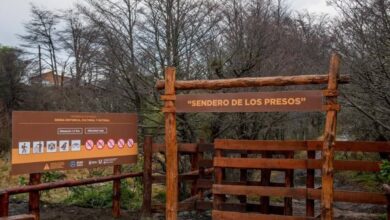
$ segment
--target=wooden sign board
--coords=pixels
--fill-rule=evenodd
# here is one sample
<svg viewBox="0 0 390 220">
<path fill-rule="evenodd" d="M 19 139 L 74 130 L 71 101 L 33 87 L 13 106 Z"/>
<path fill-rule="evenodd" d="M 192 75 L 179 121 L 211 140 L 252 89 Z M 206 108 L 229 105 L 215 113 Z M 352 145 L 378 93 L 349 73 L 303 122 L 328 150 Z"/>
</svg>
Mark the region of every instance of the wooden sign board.
<svg viewBox="0 0 390 220">
<path fill-rule="evenodd" d="M 320 90 L 309 90 L 307 91 L 298 91 L 276 92 L 227 93 L 205 94 L 199 94 L 177 95 L 176 98 L 176 112 L 300 112 L 323 111 L 323 92 Z"/>
<path fill-rule="evenodd" d="M 46 171 L 82 168 L 89 168 L 112 165 L 135 163 L 137 159 L 137 114 L 108 113 L 44 112 L 13 111 L 12 124 L 12 174 L 17 174 L 34 173 Z"/>
</svg>

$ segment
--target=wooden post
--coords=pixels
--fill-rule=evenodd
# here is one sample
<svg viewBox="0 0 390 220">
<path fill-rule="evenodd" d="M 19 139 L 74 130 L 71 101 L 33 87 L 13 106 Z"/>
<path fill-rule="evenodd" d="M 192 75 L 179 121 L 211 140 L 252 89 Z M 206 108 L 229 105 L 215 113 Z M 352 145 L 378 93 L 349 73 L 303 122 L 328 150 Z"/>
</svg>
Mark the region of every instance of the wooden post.
<svg viewBox="0 0 390 220">
<path fill-rule="evenodd" d="M 315 170 L 313 169 L 307 169 L 306 188 L 314 188 L 315 186 Z M 312 199 L 306 199 L 306 216 L 309 217 L 314 217 L 315 215 L 315 201 Z M 315 159 L 315 157 L 316 151 L 307 151 L 307 159 Z"/>
<path fill-rule="evenodd" d="M 293 187 L 294 185 L 294 171 L 293 169 L 289 169 L 285 171 L 285 187 Z M 293 215 L 293 209 L 292 198 L 284 198 L 284 215 Z M 286 158 L 291 159 L 295 158 L 294 157 L 294 151 L 292 151 L 286 153 Z"/>
<path fill-rule="evenodd" d="M 246 186 L 247 182 L 247 169 L 240 169 L 240 184 L 245 184 Z M 239 196 L 238 198 L 241 204 L 246 204 L 247 200 L 247 196 L 243 195 Z M 248 154 L 246 153 L 241 153 L 241 158 L 247 158 Z"/>
<path fill-rule="evenodd" d="M 7 217 L 9 213 L 9 194 L 7 193 L 5 193 L 0 195 L 0 217 Z"/>
<path fill-rule="evenodd" d="M 121 188 L 121 180 L 119 179 L 113 181 L 113 198 L 112 209 L 112 213 L 113 217 L 117 218 L 120 217 L 120 206 Z M 113 170 L 113 174 L 116 175 L 120 175 L 121 173 L 121 165 L 114 165 Z"/>
<path fill-rule="evenodd" d="M 215 194 L 213 196 L 213 210 L 221 210 L 222 206 L 223 199 L 223 195 Z M 222 184 L 223 176 L 223 171 L 221 167 L 214 167 L 214 183 L 217 184 Z M 214 158 L 221 157 L 222 157 L 222 152 L 220 149 L 216 149 L 215 152 Z"/>
<path fill-rule="evenodd" d="M 196 160 L 197 158 L 197 163 L 198 165 L 200 161 L 204 159 L 204 152 L 199 151 L 199 146 L 197 149 L 197 153 Z M 198 180 L 203 179 L 205 179 L 205 169 L 204 167 L 200 167 L 198 166 L 199 171 L 199 175 Z M 204 194 L 203 189 L 196 187 L 197 193 L 200 201 L 204 201 Z M 205 143 L 205 140 L 200 138 L 199 143 Z"/>
<path fill-rule="evenodd" d="M 260 199 L 260 210 L 262 214 L 269 214 L 269 210 L 270 198 L 267 196 L 261 196 Z M 268 186 L 270 185 L 271 171 L 270 169 L 261 169 L 261 185 L 264 186 Z M 272 158 L 272 155 L 268 152 L 263 152 L 262 155 L 263 158 Z"/>
<path fill-rule="evenodd" d="M 147 135 L 149 136 L 145 136 L 144 141 L 143 151 L 144 153 L 144 161 L 143 182 L 143 196 L 142 215 L 142 219 L 151 219 L 152 215 L 151 209 L 152 197 L 152 153 L 153 155 L 152 147 L 152 143 L 153 141 L 152 136 Z"/>
<path fill-rule="evenodd" d="M 321 212 L 321 220 L 333 220 L 333 198 L 334 190 L 333 185 L 334 181 L 333 176 L 334 178 L 334 146 L 336 137 L 337 115 L 337 110 L 332 110 L 326 111 L 326 119 L 324 135 L 324 139 L 322 153 L 322 158 L 323 162 L 322 167 L 322 179 Z M 337 80 L 338 81 L 340 65 L 340 57 L 338 54 L 334 53 L 331 58 L 329 71 L 328 90 L 337 90 L 338 86 Z M 337 105 L 337 96 L 333 97 L 327 97 L 326 102 L 327 105 Z"/>
<path fill-rule="evenodd" d="M 39 191 L 34 191 L 29 193 L 29 212 L 34 215 L 35 215 L 36 220 L 39 220 L 40 218 L 40 196 Z M 29 185 L 37 185 L 41 183 L 41 173 L 32 173 L 34 174 L 30 174 Z"/>
<path fill-rule="evenodd" d="M 166 194 L 166 220 L 177 220 L 178 200 L 178 152 L 176 136 L 176 127 L 175 98 L 175 89 L 176 69 L 173 67 L 167 67 L 165 71 L 165 100 L 163 111 L 165 114 L 165 132 L 166 154 L 166 163 L 167 167 L 166 184 L 167 189 Z"/>
</svg>

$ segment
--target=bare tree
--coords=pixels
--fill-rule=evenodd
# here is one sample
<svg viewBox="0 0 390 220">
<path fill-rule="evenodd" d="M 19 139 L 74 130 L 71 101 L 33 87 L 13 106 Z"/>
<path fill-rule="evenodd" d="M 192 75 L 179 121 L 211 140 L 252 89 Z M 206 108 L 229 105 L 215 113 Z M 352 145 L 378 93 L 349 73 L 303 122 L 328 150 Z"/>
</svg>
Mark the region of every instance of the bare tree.
<svg viewBox="0 0 390 220">
<path fill-rule="evenodd" d="M 38 48 L 39 45 L 42 48 L 43 52 L 42 54 L 44 59 L 42 60 L 49 66 L 52 71 L 55 84 L 58 85 L 59 83 L 56 76 L 54 75 L 58 73 L 57 64 L 57 57 L 56 52 L 57 52 L 55 35 L 56 31 L 56 26 L 59 22 L 59 16 L 51 11 L 45 9 L 39 8 L 33 4 L 31 7 L 31 20 L 25 24 L 26 35 L 20 35 L 20 37 L 24 43 L 22 46 L 28 48 Z"/>
<path fill-rule="evenodd" d="M 372 131 L 372 139 L 380 136 L 390 138 L 390 71 L 390 18 L 389 16 L 390 4 L 389 0 L 348 0 L 344 1 L 338 0 L 332 0 L 331 3 L 339 10 L 341 17 L 335 32 L 339 41 L 337 46 L 345 58 L 346 68 L 352 75 L 352 84 L 349 90 L 345 92 L 346 99 L 356 110 L 365 116 L 365 120 L 360 120 L 362 126 L 370 126 Z M 367 124 L 368 121 L 372 122 Z"/>
</svg>

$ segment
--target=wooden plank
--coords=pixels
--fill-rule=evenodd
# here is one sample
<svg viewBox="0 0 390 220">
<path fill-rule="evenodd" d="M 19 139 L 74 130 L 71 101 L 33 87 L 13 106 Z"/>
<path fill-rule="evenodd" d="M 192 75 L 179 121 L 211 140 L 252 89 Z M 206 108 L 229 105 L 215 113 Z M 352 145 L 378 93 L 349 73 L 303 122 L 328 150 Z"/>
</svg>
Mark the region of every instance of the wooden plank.
<svg viewBox="0 0 390 220">
<path fill-rule="evenodd" d="M 294 151 L 303 150 L 301 151 L 307 150 L 307 146 L 306 141 L 278 141 L 256 140 L 241 140 L 221 139 L 217 139 L 214 141 L 215 149 L 232 150 L 237 150 L 260 151 Z"/>
<path fill-rule="evenodd" d="M 216 210 L 220 210 L 221 208 L 221 204 L 222 204 L 224 200 L 224 196 L 222 195 L 213 194 L 213 209 Z M 220 167 L 214 167 L 214 182 L 217 184 L 221 184 L 223 180 L 223 169 Z M 222 157 L 222 151 L 216 148 L 214 158 L 214 162 Z"/>
<path fill-rule="evenodd" d="M 252 186 L 230 185 L 224 185 L 214 184 L 212 189 L 214 194 L 242 195 L 263 196 L 269 196 L 290 197 L 300 199 L 305 199 L 308 194 L 317 198 L 320 198 L 320 190 L 307 190 L 303 188 L 278 187 L 262 186 Z"/>
<path fill-rule="evenodd" d="M 337 116 L 337 110 L 328 110 L 326 113 L 326 118 L 324 136 L 324 140 L 322 152 L 322 186 L 321 215 L 321 219 L 326 220 L 333 220 L 333 207 L 334 185 L 334 147 L 336 138 Z M 340 61 L 340 55 L 334 53 L 331 58 L 329 70 L 328 85 L 328 90 L 337 90 L 338 86 L 337 82 L 339 77 Z M 337 96 L 334 97 L 326 97 L 326 105 L 337 105 Z"/>
<path fill-rule="evenodd" d="M 294 187 L 294 170 L 289 169 L 285 171 L 285 187 Z M 286 197 L 285 199 L 284 197 L 284 215 L 288 215 L 292 216 L 293 214 L 293 203 L 292 198 L 290 198 Z M 285 157 L 291 159 L 294 158 L 294 151 L 289 151 Z"/>
<path fill-rule="evenodd" d="M 181 153 L 185 154 L 186 153 L 196 153 L 197 151 L 197 144 L 193 143 L 178 143 L 178 152 Z M 165 153 L 166 149 L 166 145 L 165 144 L 161 144 L 153 143 L 153 153 Z"/>
<path fill-rule="evenodd" d="M 152 217 L 152 207 L 151 209 L 152 201 L 152 154 L 153 154 L 152 150 L 152 146 L 153 140 L 152 136 L 147 135 L 144 139 L 143 154 L 144 152 L 144 160 L 143 181 L 143 193 L 142 214 L 142 218 L 147 219 Z"/>
<path fill-rule="evenodd" d="M 255 186 L 228 185 L 214 184 L 212 190 L 214 194 L 240 195 L 255 196 L 268 196 L 289 197 L 299 199 L 305 199 L 307 198 L 315 200 L 321 200 L 321 189 L 292 188 L 286 187 Z M 345 202 L 367 204 L 374 204 L 383 205 L 387 204 L 387 199 L 385 194 L 381 193 L 366 192 L 350 191 L 346 191 L 336 190 L 334 196 L 334 201 L 341 202 Z"/>
<path fill-rule="evenodd" d="M 364 192 L 344 191 L 334 191 L 334 201 L 341 202 L 359 203 L 362 204 L 369 204 L 386 205 L 387 203 L 386 195 L 382 193 Z"/>
<path fill-rule="evenodd" d="M 40 218 L 40 196 L 39 191 L 32 191 L 30 192 L 29 193 L 29 213 L 35 216 L 35 219 L 39 220 Z M 37 185 L 41 183 L 41 173 L 32 173 L 34 174 L 30 174 L 29 185 Z"/>
<path fill-rule="evenodd" d="M 269 214 L 270 212 L 270 198 L 267 196 L 260 196 L 260 212 L 264 214 Z M 265 167 L 262 169 L 261 170 L 261 183 L 259 183 L 263 186 L 268 186 L 270 185 L 271 171 L 270 169 L 264 169 Z M 262 152 L 262 157 L 264 158 L 272 158 L 272 154 L 269 153 L 271 152 Z M 264 159 L 266 160 L 268 159 Z"/>
<path fill-rule="evenodd" d="M 213 167 L 213 160 L 206 159 L 202 159 L 198 161 L 198 166 L 201 167 L 205 168 L 209 168 Z"/>
<path fill-rule="evenodd" d="M 307 169 L 306 186 L 306 188 L 314 188 L 315 186 L 315 170 L 313 169 Z M 315 204 L 314 200 L 310 199 L 306 199 L 306 216 L 313 217 L 315 216 Z M 310 159 L 315 159 L 316 153 L 316 151 L 307 151 L 307 158 Z"/>
<path fill-rule="evenodd" d="M 176 112 L 165 112 L 165 131 L 166 153 L 166 170 L 167 174 L 166 183 L 166 220 L 177 220 L 178 202 L 178 149 L 176 137 Z M 165 70 L 165 95 L 175 95 L 176 68 L 172 67 L 167 67 Z M 168 101 L 164 101 L 164 108 L 175 108 L 175 102 L 167 100 Z"/>
<path fill-rule="evenodd" d="M 123 179 L 135 177 L 142 177 L 142 172 L 137 172 L 139 173 L 128 173 L 117 175 L 113 175 L 101 177 L 97 177 L 80 180 L 69 180 L 54 182 L 38 184 L 39 185 L 33 185 L 21 186 L 13 188 L 10 188 L 3 190 L 0 191 L 0 195 L 2 195 L 8 193 L 9 195 L 13 195 L 22 193 L 26 193 L 36 191 L 48 190 L 53 189 L 65 187 L 71 187 L 83 185 L 93 184 L 107 182 L 112 181 L 118 179 Z"/>
<path fill-rule="evenodd" d="M 198 178 L 198 174 L 196 173 L 188 173 L 186 174 L 179 174 L 178 179 L 181 181 L 193 181 L 197 179 Z M 164 175 L 152 175 L 152 182 L 155 183 L 166 183 L 166 176 Z"/>
<path fill-rule="evenodd" d="M 231 212 L 227 211 L 223 211 L 213 210 L 212 212 L 212 216 L 213 220 L 235 220 L 239 219 L 252 220 L 313 220 L 316 218 L 306 217 L 293 216 L 273 215 L 261 214 L 249 213 Z"/>
<path fill-rule="evenodd" d="M 214 158 L 214 167 L 236 168 L 241 169 L 260 169 L 264 168 L 271 169 L 321 169 L 321 160 L 309 159 L 275 159 L 253 158 L 233 158 L 222 157 L 218 158 Z M 373 172 L 380 172 L 380 162 L 366 161 L 334 161 L 334 170 L 348 170 L 352 171 Z"/>
<path fill-rule="evenodd" d="M 174 88 L 178 90 L 185 90 L 204 89 L 215 90 L 225 88 L 252 87 L 277 86 L 300 85 L 320 84 L 324 84 L 328 83 L 329 76 L 326 74 L 322 75 L 307 75 L 285 76 L 259 77 L 238 78 L 228 79 L 206 80 L 196 80 L 176 81 Z M 167 87 L 166 83 L 162 80 L 158 80 L 156 84 L 156 88 L 160 90 L 162 89 L 166 89 Z M 342 76 L 339 80 L 340 83 L 344 83 L 349 82 L 349 76 Z"/>
<path fill-rule="evenodd" d="M 0 194 L 0 217 L 8 216 L 9 212 L 9 194 L 7 193 L 3 193 L 5 194 Z"/>
<path fill-rule="evenodd" d="M 121 189 L 121 180 L 114 180 L 113 183 L 113 194 L 112 209 L 112 213 L 113 217 L 117 218 L 120 217 L 120 207 Z M 121 165 L 114 165 L 113 170 L 113 175 L 120 175 L 121 173 Z"/>
<path fill-rule="evenodd" d="M 315 140 L 300 141 L 290 140 L 285 141 L 271 140 L 242 140 L 220 139 L 215 139 L 215 148 L 217 149 L 228 150 L 232 152 L 237 151 L 237 153 L 242 153 L 239 151 L 246 151 L 255 153 L 261 151 L 304 151 L 308 150 L 313 151 L 318 151 L 322 150 L 322 146 L 323 142 Z M 335 141 L 334 151 L 368 152 L 390 152 L 390 142 L 383 142 L 361 141 Z"/>
<path fill-rule="evenodd" d="M 35 215 L 31 214 L 23 214 L 19 215 L 4 217 L 0 217 L 0 220 L 36 220 Z"/>
<path fill-rule="evenodd" d="M 214 151 L 214 144 L 212 143 L 199 143 L 198 146 L 198 151 L 201 152 L 208 152 L 213 153 Z"/>
</svg>

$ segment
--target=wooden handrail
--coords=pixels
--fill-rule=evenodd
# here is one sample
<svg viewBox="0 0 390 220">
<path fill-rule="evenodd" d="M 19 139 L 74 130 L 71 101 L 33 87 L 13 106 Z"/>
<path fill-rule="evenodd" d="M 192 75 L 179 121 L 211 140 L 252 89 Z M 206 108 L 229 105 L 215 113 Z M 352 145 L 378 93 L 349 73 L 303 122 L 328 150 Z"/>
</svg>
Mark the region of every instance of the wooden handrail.
<svg viewBox="0 0 390 220">
<path fill-rule="evenodd" d="M 115 180 L 130 178 L 135 177 L 142 177 L 143 173 L 142 172 L 139 172 L 135 173 L 129 173 L 117 175 L 112 175 L 103 177 L 99 177 L 91 178 L 80 180 L 68 180 L 56 182 L 37 184 L 39 185 L 33 185 L 23 186 L 5 189 L 0 191 L 0 195 L 6 194 L 11 195 L 15 194 L 26 193 L 36 191 L 48 190 L 57 188 L 68 187 L 72 187 L 82 185 L 94 184 L 98 183 L 107 182 Z"/>
</svg>

